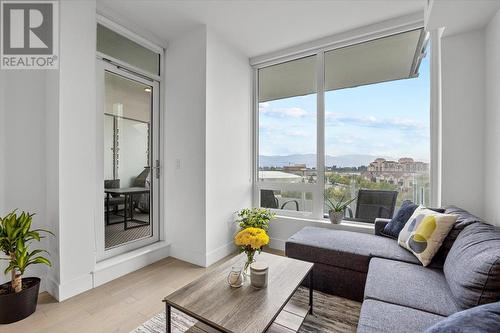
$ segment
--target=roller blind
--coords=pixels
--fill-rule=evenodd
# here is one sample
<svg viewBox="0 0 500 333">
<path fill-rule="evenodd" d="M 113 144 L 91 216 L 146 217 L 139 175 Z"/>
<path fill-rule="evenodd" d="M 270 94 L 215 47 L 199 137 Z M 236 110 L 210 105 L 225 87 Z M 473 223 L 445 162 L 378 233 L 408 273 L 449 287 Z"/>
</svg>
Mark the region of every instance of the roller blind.
<svg viewBox="0 0 500 333">
<path fill-rule="evenodd" d="M 285 98 L 310 94 L 316 92 L 316 55 L 307 57 L 275 65 L 263 68 L 258 71 L 259 91 L 259 102 L 263 102 Z"/>
<path fill-rule="evenodd" d="M 355 45 L 331 51 L 325 53 L 325 90 L 327 91 L 401 79 L 412 77 L 412 66 L 419 42 L 422 29 L 411 31 L 394 35 Z"/>
<path fill-rule="evenodd" d="M 159 75 L 160 67 L 160 54 L 142 46 L 127 38 L 100 24 L 97 24 L 97 51 L 115 58 L 154 75 Z"/>
<path fill-rule="evenodd" d="M 407 78 L 413 77 L 412 68 L 416 53 L 420 52 L 419 41 L 424 29 L 418 29 L 330 51 L 325 52 L 325 90 L 327 91 Z M 306 95 L 316 92 L 316 56 L 307 57 L 263 68 L 258 70 L 259 96 L 259 102 L 263 102 L 290 97 Z"/>
</svg>

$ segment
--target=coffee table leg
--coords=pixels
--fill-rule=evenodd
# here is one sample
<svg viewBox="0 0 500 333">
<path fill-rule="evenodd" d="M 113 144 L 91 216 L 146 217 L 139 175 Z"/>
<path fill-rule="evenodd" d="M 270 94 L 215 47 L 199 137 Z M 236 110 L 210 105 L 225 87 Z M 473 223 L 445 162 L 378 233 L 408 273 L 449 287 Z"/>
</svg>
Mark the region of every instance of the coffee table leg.
<svg viewBox="0 0 500 333">
<path fill-rule="evenodd" d="M 171 333 L 171 306 L 168 304 L 166 304 L 166 333 Z"/>
<path fill-rule="evenodd" d="M 311 268 L 309 275 L 309 314 L 313 314 L 313 271 Z"/>
</svg>

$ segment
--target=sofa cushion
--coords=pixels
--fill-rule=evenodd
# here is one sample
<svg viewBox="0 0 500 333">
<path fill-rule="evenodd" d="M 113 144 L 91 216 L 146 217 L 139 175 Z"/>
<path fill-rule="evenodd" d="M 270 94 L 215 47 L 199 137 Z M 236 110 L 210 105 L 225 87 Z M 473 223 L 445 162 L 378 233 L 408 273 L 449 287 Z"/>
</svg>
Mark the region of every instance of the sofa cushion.
<svg viewBox="0 0 500 333">
<path fill-rule="evenodd" d="M 446 237 L 441 247 L 436 255 L 436 259 L 438 258 L 444 262 L 453 244 L 462 230 L 469 225 L 475 223 L 479 222 L 483 222 L 481 219 L 473 215 L 467 211 L 458 207 L 454 206 L 449 206 L 445 208 L 445 214 L 449 214 L 458 215 L 457 220 L 453 227 Z"/>
<path fill-rule="evenodd" d="M 365 290 L 365 299 L 373 299 L 408 307 L 444 316 L 447 316 L 462 310 L 456 303 L 447 283 L 443 273 L 441 270 L 427 268 L 417 265 L 385 259 L 373 258 L 370 263 Z"/>
<path fill-rule="evenodd" d="M 497 227 L 482 223 L 473 223 L 465 228 L 460 234 L 454 243 L 446 259 L 444 266 L 444 273 L 452 293 L 461 307 L 468 308 L 483 304 L 494 302 L 500 300 L 500 227 Z"/>
<path fill-rule="evenodd" d="M 459 333 L 468 333 L 472 332 L 477 333 L 496 333 L 500 332 L 500 302 L 497 302 L 479 306 L 456 313 L 445 319 L 437 323 L 425 331 L 425 333 L 446 333 L 450 332 Z"/>
<path fill-rule="evenodd" d="M 408 332 L 408 333 L 421 332 L 444 319 L 445 317 L 414 309 L 388 303 L 369 299 L 363 302 L 360 314 L 357 331 L 358 333 L 393 332 L 403 333 Z"/>
<path fill-rule="evenodd" d="M 409 200 L 405 200 L 396 214 L 384 228 L 382 232 L 383 235 L 397 239 L 400 232 L 403 228 L 408 220 L 412 215 L 415 210 L 418 206 Z"/>
<path fill-rule="evenodd" d="M 368 234 L 314 227 L 305 227 L 288 239 L 285 245 L 285 254 L 290 257 L 307 261 L 321 263 L 349 269 L 360 272 L 368 272 L 368 267 L 371 257 L 378 257 L 414 263 L 418 263 L 418 260 L 409 252 L 399 246 L 395 240 L 389 238 Z"/>
</svg>

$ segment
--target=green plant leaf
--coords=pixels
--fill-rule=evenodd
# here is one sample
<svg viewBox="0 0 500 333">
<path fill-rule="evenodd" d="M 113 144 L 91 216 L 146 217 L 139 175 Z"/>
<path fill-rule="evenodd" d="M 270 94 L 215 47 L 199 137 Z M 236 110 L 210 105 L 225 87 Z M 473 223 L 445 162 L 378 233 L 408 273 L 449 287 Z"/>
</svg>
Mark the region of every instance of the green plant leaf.
<svg viewBox="0 0 500 333">
<path fill-rule="evenodd" d="M 29 240 L 36 239 L 34 240 L 40 241 L 41 238 L 39 234 L 37 234 L 39 233 L 34 231 L 30 231 L 26 233 L 26 239 Z"/>
<path fill-rule="evenodd" d="M 47 233 L 53 236 L 54 236 L 56 235 L 52 232 L 48 230 L 42 229 L 35 229 L 31 231 L 38 233 L 42 232 Z"/>
<path fill-rule="evenodd" d="M 50 261 L 47 259 L 43 257 L 40 256 L 35 258 L 31 260 L 30 260 L 26 266 L 33 264 L 44 264 L 48 266 L 52 266 Z"/>
<path fill-rule="evenodd" d="M 40 253 L 45 253 L 49 254 L 48 251 L 47 251 L 43 249 L 37 249 L 35 250 L 31 252 L 30 252 L 28 256 L 31 257 Z"/>
<path fill-rule="evenodd" d="M 30 252 L 29 247 L 32 240 L 40 241 L 41 238 L 40 233 L 54 234 L 50 231 L 42 229 L 31 230 L 34 215 L 23 211 L 19 215 L 15 210 L 0 218 L 0 249 L 8 258 L 0 258 L 0 259 L 10 261 L 4 272 L 16 271 L 22 275 L 28 265 L 39 264 L 51 265 L 50 261 L 46 258 L 38 255 L 44 252 L 49 253 L 44 249 L 36 249 Z"/>
<path fill-rule="evenodd" d="M 4 274 L 7 274 L 15 268 L 15 264 L 11 262 L 8 266 L 4 271 Z"/>
</svg>

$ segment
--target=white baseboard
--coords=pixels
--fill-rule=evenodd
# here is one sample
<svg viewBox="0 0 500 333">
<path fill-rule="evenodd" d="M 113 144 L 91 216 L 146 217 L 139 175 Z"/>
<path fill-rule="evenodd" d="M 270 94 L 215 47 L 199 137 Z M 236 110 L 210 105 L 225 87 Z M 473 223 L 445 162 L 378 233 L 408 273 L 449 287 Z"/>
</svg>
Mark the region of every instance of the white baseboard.
<svg viewBox="0 0 500 333">
<path fill-rule="evenodd" d="M 96 265 L 93 274 L 93 288 L 97 287 L 115 279 L 144 267 L 169 256 L 170 254 L 170 246 L 166 241 L 161 241 L 145 247 L 99 262 Z"/>
<path fill-rule="evenodd" d="M 230 242 L 206 254 L 206 265 L 209 266 L 213 264 L 227 256 L 236 252 L 236 247 L 233 242 Z"/>
<path fill-rule="evenodd" d="M 175 258 L 195 265 L 203 267 L 207 267 L 206 262 L 206 254 L 201 252 L 196 251 L 192 251 L 190 248 L 182 246 L 176 243 L 172 244 L 170 255 Z"/>
<path fill-rule="evenodd" d="M 269 247 L 273 249 L 282 250 L 280 251 L 285 251 L 285 242 L 287 241 L 280 239 L 274 238 L 270 238 L 270 240 Z"/>
<path fill-rule="evenodd" d="M 47 274 L 45 278 L 42 281 L 44 287 L 43 290 L 46 291 L 56 299 L 59 300 L 59 283 L 53 279 L 52 275 Z"/>
<path fill-rule="evenodd" d="M 92 275 L 93 274 L 90 273 L 80 276 L 62 284 L 57 284 L 57 291 L 54 292 L 53 296 L 60 302 L 72 297 L 89 290 L 93 288 L 93 282 Z"/>
</svg>

